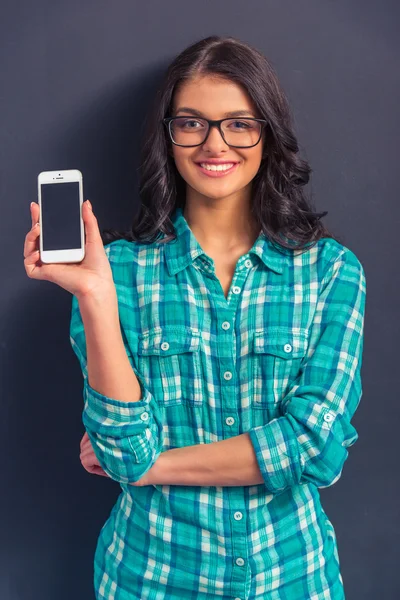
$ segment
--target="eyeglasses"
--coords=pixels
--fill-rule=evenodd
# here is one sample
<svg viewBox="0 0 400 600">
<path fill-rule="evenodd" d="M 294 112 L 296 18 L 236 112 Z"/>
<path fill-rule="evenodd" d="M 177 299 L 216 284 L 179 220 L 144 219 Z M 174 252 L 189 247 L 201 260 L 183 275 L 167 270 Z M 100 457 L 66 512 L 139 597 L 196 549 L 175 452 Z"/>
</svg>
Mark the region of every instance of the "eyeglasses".
<svg viewBox="0 0 400 600">
<path fill-rule="evenodd" d="M 163 119 L 163 123 L 167 126 L 170 138 L 173 144 L 186 147 L 194 147 L 204 144 L 208 136 L 212 126 L 218 127 L 220 133 L 225 143 L 231 147 L 240 148 L 248 148 L 257 145 L 260 141 L 263 130 L 267 123 L 265 119 L 249 118 L 226 118 L 219 120 L 211 120 L 203 118 L 186 116 L 182 117 L 168 117 Z"/>
</svg>

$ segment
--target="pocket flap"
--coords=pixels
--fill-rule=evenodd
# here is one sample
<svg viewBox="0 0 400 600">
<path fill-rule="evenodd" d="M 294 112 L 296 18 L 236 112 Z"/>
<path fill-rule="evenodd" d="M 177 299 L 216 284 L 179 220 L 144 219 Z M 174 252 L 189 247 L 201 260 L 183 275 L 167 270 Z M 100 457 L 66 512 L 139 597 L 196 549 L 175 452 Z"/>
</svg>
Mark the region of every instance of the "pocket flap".
<svg viewBox="0 0 400 600">
<path fill-rule="evenodd" d="M 145 333 L 139 335 L 138 346 L 138 355 L 151 355 L 166 356 L 170 355 L 196 351 L 199 347 L 200 341 L 200 331 L 189 327 L 181 326 L 166 326 L 154 328 Z"/>
<path fill-rule="evenodd" d="M 300 358 L 304 356 L 306 352 L 308 344 L 308 330 L 304 328 L 278 326 L 272 327 L 254 331 L 253 349 L 255 353 L 263 353 L 272 354 L 284 359 L 295 358 Z"/>
</svg>

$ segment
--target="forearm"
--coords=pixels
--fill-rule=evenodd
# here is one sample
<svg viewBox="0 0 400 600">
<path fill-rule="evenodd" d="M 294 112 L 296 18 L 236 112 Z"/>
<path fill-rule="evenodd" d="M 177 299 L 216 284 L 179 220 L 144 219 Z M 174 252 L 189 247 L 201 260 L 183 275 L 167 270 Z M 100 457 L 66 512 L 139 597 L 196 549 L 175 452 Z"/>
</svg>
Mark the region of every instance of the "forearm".
<svg viewBox="0 0 400 600">
<path fill-rule="evenodd" d="M 245 433 L 226 440 L 206 444 L 202 444 L 169 450 L 161 454 L 153 467 L 151 478 L 151 484 L 174 485 L 207 486 L 245 486 L 261 484 L 263 480 L 249 435 Z"/>
<path fill-rule="evenodd" d="M 102 395 L 124 402 L 133 402 L 141 400 L 142 392 L 137 378 L 132 368 L 127 355 L 120 330 L 117 295 L 114 288 L 100 296 L 90 296 L 79 300 L 79 306 L 85 331 L 87 355 L 88 382 L 91 387 Z"/>
<path fill-rule="evenodd" d="M 103 291 L 94 298 L 84 298 L 73 296 L 72 303 L 70 334 L 71 344 L 80 363 L 84 379 L 82 420 L 89 437 L 93 450 L 102 469 L 113 479 L 121 483 L 137 482 L 148 471 L 158 458 L 163 448 L 163 413 L 151 392 L 140 378 L 140 373 L 136 370 L 134 356 L 130 355 L 129 347 L 124 344 L 123 327 L 118 310 L 118 298 L 116 294 L 115 286 L 110 286 L 111 291 Z"/>
</svg>

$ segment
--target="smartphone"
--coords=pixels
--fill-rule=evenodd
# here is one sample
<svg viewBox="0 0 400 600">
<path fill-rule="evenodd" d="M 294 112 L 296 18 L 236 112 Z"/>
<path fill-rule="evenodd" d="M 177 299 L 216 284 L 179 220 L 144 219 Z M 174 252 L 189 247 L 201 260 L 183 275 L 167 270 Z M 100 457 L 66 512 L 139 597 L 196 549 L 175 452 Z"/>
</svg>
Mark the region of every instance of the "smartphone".
<svg viewBox="0 0 400 600">
<path fill-rule="evenodd" d="M 44 171 L 38 174 L 38 201 L 40 209 L 39 225 L 40 229 L 40 260 L 44 263 L 72 263 L 82 261 L 85 255 L 85 233 L 82 215 L 83 193 L 83 179 L 81 171 L 74 169 L 68 170 Z"/>
</svg>

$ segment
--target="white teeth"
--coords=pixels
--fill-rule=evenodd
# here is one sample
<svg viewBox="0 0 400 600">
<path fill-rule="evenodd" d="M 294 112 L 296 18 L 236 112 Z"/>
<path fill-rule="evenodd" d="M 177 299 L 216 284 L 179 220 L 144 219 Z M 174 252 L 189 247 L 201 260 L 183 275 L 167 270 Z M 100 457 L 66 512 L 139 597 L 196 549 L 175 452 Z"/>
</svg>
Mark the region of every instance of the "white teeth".
<svg viewBox="0 0 400 600">
<path fill-rule="evenodd" d="M 201 167 L 207 169 L 205 170 L 218 171 L 224 171 L 231 168 L 235 163 L 228 163 L 221 165 L 213 165 L 204 163 L 200 163 Z"/>
</svg>

